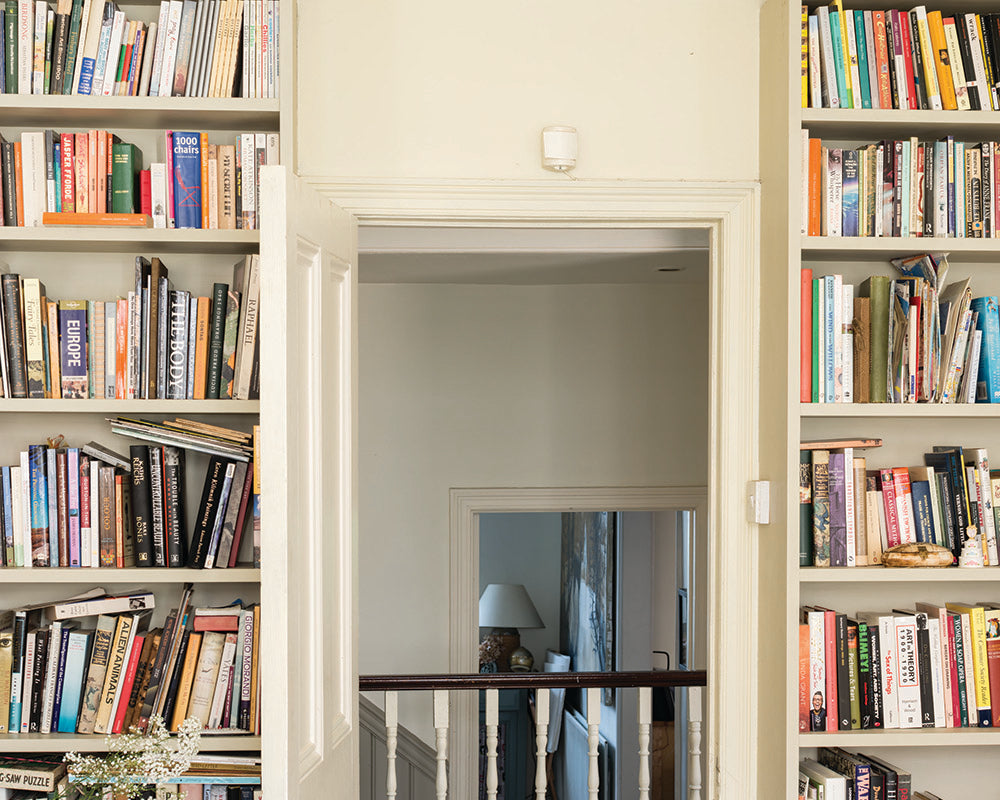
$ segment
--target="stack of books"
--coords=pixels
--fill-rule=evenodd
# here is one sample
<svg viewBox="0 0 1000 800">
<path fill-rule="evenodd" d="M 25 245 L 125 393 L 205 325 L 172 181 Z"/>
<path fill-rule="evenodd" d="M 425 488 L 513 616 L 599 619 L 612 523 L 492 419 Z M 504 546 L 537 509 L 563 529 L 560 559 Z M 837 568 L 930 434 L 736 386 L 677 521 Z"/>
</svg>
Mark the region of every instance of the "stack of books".
<svg viewBox="0 0 1000 800">
<path fill-rule="evenodd" d="M 21 453 L 19 465 L 0 467 L 0 567 L 107 567 L 111 568 L 160 567 L 235 568 L 244 532 L 252 520 L 254 567 L 259 567 L 260 537 L 259 469 L 253 457 L 255 437 L 180 419 L 174 423 L 157 423 L 148 437 L 173 441 L 166 446 L 131 445 L 128 459 L 93 441 L 82 448 L 34 444 Z M 188 524 L 184 448 L 192 444 L 211 449 L 217 446 L 241 454 L 239 458 L 214 455 L 209 463 L 193 527 Z M 121 424 L 135 427 L 134 439 L 144 437 L 143 420 L 122 420 Z"/>
<path fill-rule="evenodd" d="M 951 551 L 956 564 L 968 536 L 973 529 L 986 566 L 1000 566 L 997 541 L 1000 488 L 1000 470 L 991 470 L 987 449 L 956 446 L 936 446 L 923 456 L 923 465 L 875 468 L 857 451 L 866 444 L 863 440 L 807 444 L 800 451 L 800 566 L 835 567 L 874 566 L 880 564 L 885 550 L 896 545 L 921 542 L 939 545 Z"/>
<path fill-rule="evenodd" d="M 215 283 L 212 296 L 195 297 L 190 291 L 173 289 L 167 266 L 158 258 L 135 258 L 135 287 L 124 297 L 106 300 L 53 300 L 40 279 L 11 274 L 0 275 L 0 397 L 83 399 L 255 399 L 259 397 L 259 340 L 260 258 L 256 254 L 243 257 L 234 267 L 232 284 Z"/>
<path fill-rule="evenodd" d="M 998 200 L 1000 145 L 996 141 L 962 142 L 949 135 L 935 141 L 920 141 L 918 137 L 883 141 L 853 147 L 809 137 L 809 130 L 803 130 L 802 212 L 801 233 L 808 236 L 997 238 L 1000 227 Z"/>
<path fill-rule="evenodd" d="M 58 0 L 51 5 L 43 0 L 7 0 L 0 8 L 0 27 L 4 34 L 0 49 L 0 93 L 32 95 L 157 96 L 277 98 L 278 94 L 279 12 L 278 0 L 161 0 L 156 21 L 130 20 L 116 3 L 105 0 Z"/>
<path fill-rule="evenodd" d="M 802 5 L 801 107 L 870 109 L 1000 110 L 1000 14 L 950 13 L 946 16 L 921 4 L 912 10 L 865 11 L 844 9 L 841 0 L 835 0 L 832 6 L 818 6 L 812 14 Z"/>
<path fill-rule="evenodd" d="M 911 773 L 881 758 L 865 754 L 852 754 L 840 748 L 819 748 L 818 759 L 804 759 L 799 763 L 798 786 L 798 800 L 847 800 L 851 798 L 912 798 L 916 800 L 942 800 L 938 796 L 929 792 L 911 793 L 912 781 Z"/>
<path fill-rule="evenodd" d="M 911 608 L 879 612 L 858 612 L 852 616 L 822 607 L 808 606 L 802 609 L 799 630 L 799 728 L 801 732 L 928 728 L 991 728 L 1000 724 L 1000 605 L 993 603 L 917 603 Z"/>
<path fill-rule="evenodd" d="M 237 134 L 232 144 L 209 144 L 207 133 L 194 131 L 165 131 L 162 160 L 144 165 L 143 155 L 136 145 L 123 142 L 114 134 L 100 129 L 68 134 L 49 130 L 21 133 L 18 141 L 7 141 L 0 135 L 0 223 L 5 226 L 76 225 L 109 225 L 169 228 L 221 229 L 257 229 L 258 222 L 260 166 L 279 164 L 279 134 Z"/>
<path fill-rule="evenodd" d="M 259 685 L 260 605 L 198 609 L 191 606 L 192 587 L 186 585 L 179 606 L 169 612 L 162 628 L 148 629 L 154 603 L 152 594 L 112 597 L 92 594 L 66 602 L 16 609 L 0 622 L 0 674 L 10 680 L 10 694 L 0 695 L 0 732 L 110 734 L 146 729 L 151 715 L 160 715 L 171 731 L 177 731 L 184 720 L 194 716 L 204 730 L 214 732 L 259 733 Z M 87 617 L 97 617 L 92 629 L 82 627 Z"/>
<path fill-rule="evenodd" d="M 857 286 L 844 283 L 842 274 L 814 277 L 811 269 L 802 270 L 800 401 L 820 403 L 1000 403 L 1000 315 L 997 296 L 972 297 L 969 279 L 960 280 L 945 288 L 945 260 L 926 255 L 894 261 L 902 273 L 900 277 L 872 276 Z"/>
</svg>

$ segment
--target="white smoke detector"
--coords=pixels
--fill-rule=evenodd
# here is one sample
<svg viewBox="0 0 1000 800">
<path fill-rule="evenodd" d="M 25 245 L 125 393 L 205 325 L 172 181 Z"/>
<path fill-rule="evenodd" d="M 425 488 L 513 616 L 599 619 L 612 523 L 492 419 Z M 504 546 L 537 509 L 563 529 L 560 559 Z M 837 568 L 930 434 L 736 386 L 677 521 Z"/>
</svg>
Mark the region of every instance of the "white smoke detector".
<svg viewBox="0 0 1000 800">
<path fill-rule="evenodd" d="M 550 126 L 542 129 L 543 165 L 546 168 L 562 172 L 575 168 L 578 150 L 577 143 L 577 132 L 575 128 L 566 126 Z"/>
</svg>

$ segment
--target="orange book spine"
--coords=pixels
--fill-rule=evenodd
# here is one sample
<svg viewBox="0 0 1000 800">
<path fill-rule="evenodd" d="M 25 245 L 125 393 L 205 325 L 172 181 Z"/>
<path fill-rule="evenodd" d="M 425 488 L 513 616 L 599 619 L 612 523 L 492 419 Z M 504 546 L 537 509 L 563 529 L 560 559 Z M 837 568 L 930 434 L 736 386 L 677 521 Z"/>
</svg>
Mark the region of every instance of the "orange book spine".
<svg viewBox="0 0 1000 800">
<path fill-rule="evenodd" d="M 209 184 L 208 155 L 208 136 L 206 132 L 201 132 L 200 137 L 200 155 L 201 189 L 200 193 L 201 203 L 201 228 L 205 230 L 209 229 L 209 205 L 208 188 Z"/>
<path fill-rule="evenodd" d="M 92 210 L 89 205 L 88 172 L 88 158 L 87 154 L 89 148 L 88 137 L 87 133 L 77 133 L 76 137 L 74 155 L 76 179 L 76 212 L 81 213 L 88 213 Z"/>
<path fill-rule="evenodd" d="M 821 236 L 821 209 L 822 205 L 821 190 L 822 150 L 822 143 L 820 138 L 809 138 L 809 150 L 808 167 L 809 171 L 808 192 L 808 236 Z"/>
<path fill-rule="evenodd" d="M 20 142 L 15 142 L 13 147 L 14 151 L 15 184 L 16 200 L 17 226 L 24 226 L 23 184 L 22 161 L 22 151 Z"/>
<path fill-rule="evenodd" d="M 95 210 L 99 213 L 107 213 L 107 177 L 110 153 L 109 152 L 107 137 L 103 131 L 98 131 L 96 136 L 97 152 L 96 183 L 96 206 Z"/>
<path fill-rule="evenodd" d="M 174 712 L 170 725 L 170 730 L 176 732 L 187 717 L 188 707 L 201 644 L 202 633 L 192 632 L 188 636 L 188 642 L 181 675 L 178 686 Z"/>
<path fill-rule="evenodd" d="M 805 403 L 811 402 L 812 382 L 812 309 L 813 275 L 811 268 L 801 269 L 800 340 L 800 402 Z"/>
<path fill-rule="evenodd" d="M 138 227 L 152 227 L 152 216 L 144 214 L 120 213 L 79 213 L 43 212 L 42 221 L 44 225 Z"/>
<path fill-rule="evenodd" d="M 49 334 L 48 338 L 49 352 L 49 364 L 51 387 L 51 397 L 55 399 L 61 399 L 61 377 L 59 337 L 58 303 L 54 301 L 47 301 L 47 313 Z"/>
<path fill-rule="evenodd" d="M 890 109 L 894 108 L 892 96 L 885 13 L 884 11 L 873 11 L 873 26 L 875 38 L 875 45 L 878 80 L 879 103 L 881 109 Z"/>
<path fill-rule="evenodd" d="M 197 302 L 197 310 L 195 354 L 194 399 L 205 399 L 209 338 L 210 309 L 211 301 L 209 297 L 198 297 Z"/>
<path fill-rule="evenodd" d="M 942 104 L 943 110 L 957 110 L 958 107 L 943 24 L 942 12 L 938 11 L 927 12 L 927 19 Z"/>
<path fill-rule="evenodd" d="M 124 568 L 124 517 L 123 476 L 117 473 L 115 476 L 115 563 L 117 568 Z"/>
<path fill-rule="evenodd" d="M 98 131 L 92 130 L 87 134 L 88 144 L 87 150 L 88 168 L 88 207 L 90 211 L 95 212 L 98 210 L 97 200 L 98 190 L 98 180 L 97 176 L 98 166 Z"/>
<path fill-rule="evenodd" d="M 117 302 L 116 315 L 116 343 L 115 362 L 116 366 L 115 379 L 115 399 L 127 399 L 126 394 L 128 331 L 128 300 L 119 298 Z"/>
<path fill-rule="evenodd" d="M 809 696 L 810 637 L 808 624 L 799 624 L 799 659 L 798 666 L 799 690 L 798 694 L 799 702 L 799 732 L 809 732 L 809 717 L 810 713 Z"/>
</svg>

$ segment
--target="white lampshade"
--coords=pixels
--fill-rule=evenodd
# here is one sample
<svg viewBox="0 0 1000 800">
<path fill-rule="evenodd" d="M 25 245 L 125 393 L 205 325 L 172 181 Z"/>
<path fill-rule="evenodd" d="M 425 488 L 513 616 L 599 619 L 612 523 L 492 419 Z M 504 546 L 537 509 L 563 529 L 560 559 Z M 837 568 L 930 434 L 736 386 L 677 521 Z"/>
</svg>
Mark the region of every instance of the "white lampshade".
<svg viewBox="0 0 1000 800">
<path fill-rule="evenodd" d="M 544 628 L 545 626 L 529 596 L 524 586 L 519 584 L 489 584 L 482 593 L 479 603 L 479 627 L 508 628 Z"/>
</svg>

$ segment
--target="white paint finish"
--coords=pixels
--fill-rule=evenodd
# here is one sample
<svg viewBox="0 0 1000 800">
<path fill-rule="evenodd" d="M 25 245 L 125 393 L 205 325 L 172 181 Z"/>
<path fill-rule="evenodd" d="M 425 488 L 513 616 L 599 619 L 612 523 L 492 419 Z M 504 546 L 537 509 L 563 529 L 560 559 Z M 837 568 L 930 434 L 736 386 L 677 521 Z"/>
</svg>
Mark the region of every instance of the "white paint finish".
<svg viewBox="0 0 1000 800">
<path fill-rule="evenodd" d="M 550 125 L 572 125 L 579 132 L 579 155 L 575 174 L 582 178 L 705 179 L 753 179 L 757 176 L 758 24 L 759 0 L 710 0 L 619 5 L 563 0 L 541 4 L 518 0 L 501 5 L 472 5 L 455 0 L 347 2 L 343 0 L 301 0 L 298 4 L 297 112 L 295 125 L 299 172 L 304 175 L 515 178 L 548 176 L 541 166 L 541 129 Z M 550 175 L 552 185 L 570 186 L 568 177 Z"/>
<path fill-rule="evenodd" d="M 487 757 L 486 785 L 487 799 L 496 800 L 498 784 L 497 759 L 498 731 L 498 689 L 487 689 L 485 697 L 485 718 Z"/>
<path fill-rule="evenodd" d="M 687 689 L 688 697 L 688 749 L 687 753 L 688 769 L 688 800 L 701 800 L 702 782 L 702 762 L 701 755 L 703 690 L 699 687 L 691 687 Z"/>
<path fill-rule="evenodd" d="M 535 766 L 535 800 L 545 800 L 547 787 L 547 774 L 546 770 L 547 756 L 547 742 L 550 712 L 550 689 L 537 689 L 535 700 Z"/>
<path fill-rule="evenodd" d="M 598 800 L 600 784 L 598 760 L 599 731 L 600 727 L 602 702 L 601 700 L 602 690 L 598 688 L 587 688 L 586 693 L 586 711 L 588 754 L 588 795 L 591 800 Z"/>
<path fill-rule="evenodd" d="M 397 788 L 396 761 L 396 753 L 398 738 L 398 694 L 388 690 L 385 694 L 385 711 L 386 745 L 387 754 L 386 759 L 387 769 L 386 784 L 386 792 L 387 800 L 395 800 Z"/>
<path fill-rule="evenodd" d="M 448 785 L 447 761 L 448 755 L 449 692 L 445 690 L 434 690 L 433 695 L 433 722 L 435 731 L 436 773 L 435 784 L 437 800 L 446 800 Z"/>
<path fill-rule="evenodd" d="M 639 767 L 638 772 L 638 792 L 639 800 L 649 800 L 651 786 L 650 763 L 650 751 L 652 712 L 652 690 L 648 687 L 643 687 L 638 690 L 638 705 L 637 710 Z"/>
<path fill-rule="evenodd" d="M 269 533 L 263 540 L 262 562 L 269 564 L 261 584 L 263 623 L 269 645 L 262 650 L 263 684 L 276 702 L 263 702 L 264 791 L 291 800 L 320 796 L 335 798 L 356 797 L 358 790 L 354 528 L 356 461 L 354 421 L 356 417 L 356 229 L 353 217 L 329 204 L 283 168 L 264 168 L 261 173 L 264 228 L 262 239 L 262 362 L 276 365 L 261 386 L 261 414 L 269 422 L 262 427 L 262 480 L 269 488 L 261 522 Z"/>
<path fill-rule="evenodd" d="M 520 629 L 521 645 L 529 650 L 535 658 L 537 669 L 545 661 L 545 649 L 559 650 L 560 618 L 561 522 L 561 513 L 543 513 L 483 514 L 479 521 L 479 580 L 480 594 L 489 583 L 515 583 L 524 585 L 545 626 L 541 629 Z M 490 629 L 480 629 L 480 635 L 488 633 Z"/>
</svg>

